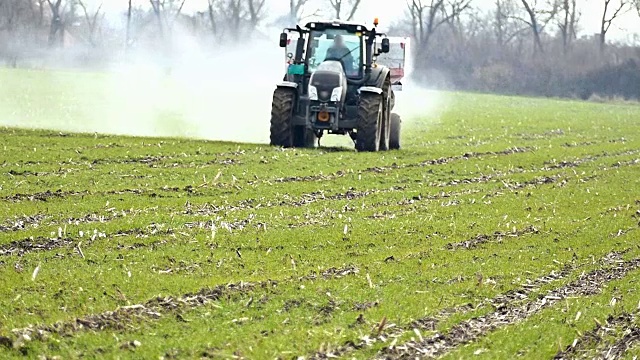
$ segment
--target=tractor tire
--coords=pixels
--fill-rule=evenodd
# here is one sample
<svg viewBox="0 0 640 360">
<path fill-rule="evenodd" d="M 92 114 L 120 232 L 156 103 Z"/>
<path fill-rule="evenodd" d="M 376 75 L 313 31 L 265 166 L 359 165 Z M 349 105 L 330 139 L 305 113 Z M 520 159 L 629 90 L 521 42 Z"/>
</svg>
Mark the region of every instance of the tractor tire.
<svg viewBox="0 0 640 360">
<path fill-rule="evenodd" d="M 356 139 L 356 150 L 362 152 L 375 152 L 379 150 L 383 115 L 383 96 L 378 94 L 362 93 L 358 109 L 358 119 Z"/>
<path fill-rule="evenodd" d="M 293 111 L 296 95 L 292 90 L 279 88 L 274 91 L 272 105 L 270 127 L 270 144 L 274 146 L 289 147 L 294 146 L 294 129 L 292 125 L 292 119 Z"/>
<path fill-rule="evenodd" d="M 317 142 L 317 138 L 315 134 L 304 126 L 294 126 L 293 133 L 293 146 L 301 148 L 315 148 Z"/>
<path fill-rule="evenodd" d="M 390 135 L 391 98 L 392 91 L 389 80 L 384 85 L 386 89 L 383 103 L 383 116 L 381 124 L 381 132 L 379 150 L 382 151 L 389 151 Z"/>
<path fill-rule="evenodd" d="M 389 145 L 390 149 L 395 150 L 400 149 L 400 141 L 401 123 L 401 119 L 399 115 L 395 113 L 392 113 L 390 119 L 390 134 Z"/>
<path fill-rule="evenodd" d="M 392 89 L 391 91 L 391 100 L 390 111 L 394 111 L 393 110 L 395 107 L 395 93 Z"/>
</svg>

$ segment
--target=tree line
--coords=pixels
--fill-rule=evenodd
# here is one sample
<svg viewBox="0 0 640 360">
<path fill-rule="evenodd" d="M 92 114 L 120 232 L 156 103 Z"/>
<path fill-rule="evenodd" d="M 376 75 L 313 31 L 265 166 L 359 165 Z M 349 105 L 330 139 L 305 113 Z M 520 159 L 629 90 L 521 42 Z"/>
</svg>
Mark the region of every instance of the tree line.
<svg viewBox="0 0 640 360">
<path fill-rule="evenodd" d="M 486 0 L 398 0 L 405 8 L 405 16 L 391 27 L 390 34 L 411 36 L 414 73 L 420 82 L 433 87 L 548 96 L 573 96 L 587 98 L 595 94 L 608 97 L 640 98 L 640 37 L 633 43 L 614 43 L 609 40 L 610 30 L 616 27 L 623 16 L 636 16 L 640 22 L 640 0 L 493 0 L 489 8 Z M 175 33 L 186 34 L 205 43 L 241 43 L 248 38 L 260 37 L 262 28 L 269 26 L 289 26 L 317 17 L 355 20 L 359 12 L 371 0 L 289 0 L 287 12 L 274 16 L 270 5 L 287 0 L 209 0 L 197 11 L 184 12 L 188 0 L 149 0 L 146 6 L 137 6 L 130 0 L 121 0 L 123 11 L 115 19 L 104 10 L 105 2 L 82 0 L 0 0 L 0 57 L 14 67 L 51 53 L 62 54 L 82 49 L 81 58 L 90 65 L 113 54 L 115 49 L 126 51 L 142 48 L 159 49 L 171 54 Z M 596 6 L 600 7 L 599 24 L 585 24 L 583 18 L 584 9 Z M 596 34 L 578 36 L 586 26 L 596 28 L 600 29 Z"/>
<path fill-rule="evenodd" d="M 640 23 L 640 0 L 494 0 L 489 9 L 478 10 L 473 0 L 408 0 L 408 19 L 394 30 L 398 33 L 410 33 L 414 42 L 416 72 L 424 82 L 447 88 L 534 95 L 589 98 L 594 95 L 604 97 L 623 97 L 627 99 L 640 99 L 640 39 L 636 33 L 635 43 L 617 43 L 609 41 L 610 30 L 618 25 L 622 17 L 636 17 Z M 598 24 L 586 24 L 582 16 L 586 7 L 597 8 L 601 9 Z M 595 28 L 598 25 L 598 33 L 577 36 L 586 27 Z"/>
</svg>

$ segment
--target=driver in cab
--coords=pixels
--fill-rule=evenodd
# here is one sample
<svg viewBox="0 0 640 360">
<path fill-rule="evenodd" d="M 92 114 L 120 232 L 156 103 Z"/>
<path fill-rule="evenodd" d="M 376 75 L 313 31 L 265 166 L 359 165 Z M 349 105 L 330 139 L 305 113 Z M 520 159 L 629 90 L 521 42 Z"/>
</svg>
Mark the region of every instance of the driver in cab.
<svg viewBox="0 0 640 360">
<path fill-rule="evenodd" d="M 351 54 L 351 50 L 344 44 L 344 40 L 342 35 L 336 35 L 333 45 L 327 50 L 327 54 L 324 60 L 339 60 L 342 64 L 347 75 L 352 75 L 358 72 L 354 68 L 354 60 Z"/>
</svg>

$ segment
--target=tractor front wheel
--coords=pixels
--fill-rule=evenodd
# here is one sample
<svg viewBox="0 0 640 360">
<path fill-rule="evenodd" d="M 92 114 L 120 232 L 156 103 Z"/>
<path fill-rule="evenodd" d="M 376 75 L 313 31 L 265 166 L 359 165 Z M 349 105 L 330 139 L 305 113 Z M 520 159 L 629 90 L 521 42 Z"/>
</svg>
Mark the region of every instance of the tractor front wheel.
<svg viewBox="0 0 640 360">
<path fill-rule="evenodd" d="M 270 127 L 270 144 L 276 146 L 289 147 L 293 147 L 293 127 L 291 123 L 292 121 L 293 109 L 295 101 L 295 94 L 292 90 L 279 88 L 274 91 L 272 105 Z"/>
<path fill-rule="evenodd" d="M 361 95 L 358 110 L 358 119 L 356 139 L 356 150 L 363 152 L 372 152 L 379 151 L 383 114 L 383 94 L 363 93 Z"/>
<path fill-rule="evenodd" d="M 304 126 L 296 126 L 292 125 L 293 110 L 295 105 L 296 97 L 295 92 L 289 89 L 281 89 L 279 88 L 274 91 L 272 105 L 270 131 L 270 141 L 271 145 L 284 147 L 288 148 L 292 147 L 313 148 L 317 141 L 315 134 Z"/>
</svg>

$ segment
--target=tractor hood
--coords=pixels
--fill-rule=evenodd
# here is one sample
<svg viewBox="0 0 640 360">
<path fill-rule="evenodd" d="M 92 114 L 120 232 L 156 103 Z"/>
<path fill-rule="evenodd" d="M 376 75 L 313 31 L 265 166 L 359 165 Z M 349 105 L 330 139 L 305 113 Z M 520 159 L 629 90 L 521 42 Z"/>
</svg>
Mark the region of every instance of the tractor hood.
<svg viewBox="0 0 640 360">
<path fill-rule="evenodd" d="M 322 101 L 344 101 L 347 89 L 347 79 L 342 64 L 338 61 L 329 60 L 320 64 L 316 70 L 311 76 L 310 81 L 310 98 L 314 90 L 317 95 L 317 100 Z"/>
</svg>

